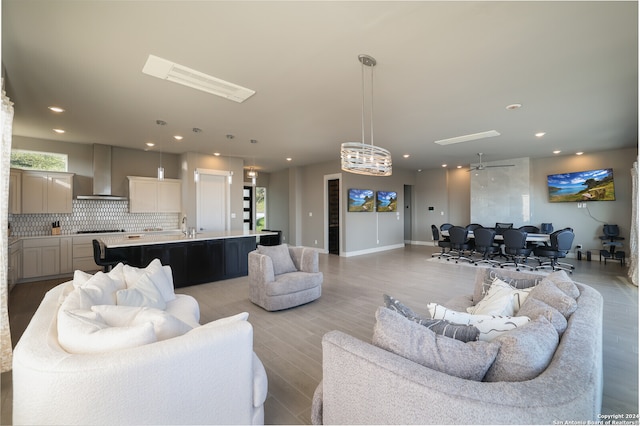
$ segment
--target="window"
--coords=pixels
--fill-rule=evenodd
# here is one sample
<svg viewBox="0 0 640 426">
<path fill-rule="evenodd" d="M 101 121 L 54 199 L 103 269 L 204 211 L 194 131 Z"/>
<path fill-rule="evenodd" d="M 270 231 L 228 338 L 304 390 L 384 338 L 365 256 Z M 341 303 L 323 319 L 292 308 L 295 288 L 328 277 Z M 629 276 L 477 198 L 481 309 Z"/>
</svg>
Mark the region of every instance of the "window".
<svg viewBox="0 0 640 426">
<path fill-rule="evenodd" d="M 267 226 L 266 221 L 266 187 L 255 187 L 255 199 L 256 221 L 256 231 L 260 231 Z"/>
<path fill-rule="evenodd" d="M 68 171 L 68 155 L 65 154 L 15 149 L 12 149 L 10 163 L 10 167 L 28 170 L 57 171 L 65 172 Z"/>
</svg>

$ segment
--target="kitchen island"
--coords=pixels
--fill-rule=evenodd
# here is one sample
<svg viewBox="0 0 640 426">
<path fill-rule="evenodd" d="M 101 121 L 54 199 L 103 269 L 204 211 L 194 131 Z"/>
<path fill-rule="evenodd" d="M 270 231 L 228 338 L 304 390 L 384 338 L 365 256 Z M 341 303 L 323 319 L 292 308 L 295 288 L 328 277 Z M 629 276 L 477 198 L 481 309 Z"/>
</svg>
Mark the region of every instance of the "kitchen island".
<svg viewBox="0 0 640 426">
<path fill-rule="evenodd" d="M 191 237 L 179 232 L 154 234 L 145 234 L 111 235 L 100 238 L 105 247 L 107 256 L 121 258 L 129 265 L 139 267 L 146 267 L 153 259 L 158 258 L 162 264 L 171 266 L 175 288 L 182 287 L 244 276 L 248 274 L 248 253 L 256 248 L 257 238 L 263 235 L 274 235 L 274 232 L 232 231 L 225 232 L 201 232 Z"/>
</svg>

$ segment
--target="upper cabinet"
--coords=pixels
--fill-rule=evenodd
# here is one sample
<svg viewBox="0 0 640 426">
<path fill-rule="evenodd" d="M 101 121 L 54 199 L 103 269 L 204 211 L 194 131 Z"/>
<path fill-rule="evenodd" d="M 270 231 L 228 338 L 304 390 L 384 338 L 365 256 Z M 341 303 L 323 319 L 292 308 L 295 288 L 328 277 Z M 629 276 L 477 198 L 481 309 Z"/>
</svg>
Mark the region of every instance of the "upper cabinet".
<svg viewBox="0 0 640 426">
<path fill-rule="evenodd" d="M 181 180 L 175 179 L 167 179 L 159 180 L 155 178 L 128 176 L 129 182 L 129 213 L 165 212 L 170 213 L 177 213 L 181 212 Z"/>
<path fill-rule="evenodd" d="M 21 185 L 21 213 L 25 214 L 36 213 L 72 213 L 73 184 L 73 173 L 53 172 L 22 171 Z"/>
<path fill-rule="evenodd" d="M 21 188 L 21 178 L 22 174 L 21 170 L 15 169 L 11 169 L 10 172 L 9 190 L 8 211 L 11 214 L 20 214 L 22 210 L 21 199 L 22 199 Z"/>
</svg>

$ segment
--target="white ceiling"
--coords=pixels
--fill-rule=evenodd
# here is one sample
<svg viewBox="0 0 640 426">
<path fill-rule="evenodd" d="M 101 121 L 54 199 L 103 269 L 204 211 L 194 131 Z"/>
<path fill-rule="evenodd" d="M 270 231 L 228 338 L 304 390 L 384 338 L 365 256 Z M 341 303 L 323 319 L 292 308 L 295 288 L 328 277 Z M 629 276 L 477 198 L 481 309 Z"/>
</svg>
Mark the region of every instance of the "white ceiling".
<svg viewBox="0 0 640 426">
<path fill-rule="evenodd" d="M 15 104 L 14 135 L 82 143 L 97 143 L 145 149 L 145 141 L 157 142 L 155 149 L 175 153 L 189 151 L 238 157 L 266 171 L 339 159 L 340 143 L 361 140 L 361 68 L 357 56 L 362 53 L 372 55 L 378 63 L 374 70 L 374 143 L 391 151 L 395 168 L 421 169 L 476 162 L 479 151 L 487 162 L 525 156 L 549 157 L 556 148 L 564 154 L 630 147 L 638 145 L 638 2 L 509 2 L 259 1 L 132 1 L 2 0 L 2 59 L 6 80 L 6 91 Z M 145 75 L 141 71 L 150 53 L 256 91 L 246 102 L 238 103 Z M 443 147 L 433 141 L 496 129 L 502 136 Z M 67 112 L 55 115 L 46 107 L 59 104 Z M 513 102 L 524 105 L 518 110 L 504 109 Z M 67 130 L 62 136 L 51 132 L 54 126 Z M 183 142 L 172 141 L 173 133 L 185 136 Z M 156 126 L 158 118 L 169 123 L 165 127 Z M 540 131 L 548 133 L 541 139 L 533 135 Z M 193 126 L 203 130 L 193 134 Z"/>
</svg>

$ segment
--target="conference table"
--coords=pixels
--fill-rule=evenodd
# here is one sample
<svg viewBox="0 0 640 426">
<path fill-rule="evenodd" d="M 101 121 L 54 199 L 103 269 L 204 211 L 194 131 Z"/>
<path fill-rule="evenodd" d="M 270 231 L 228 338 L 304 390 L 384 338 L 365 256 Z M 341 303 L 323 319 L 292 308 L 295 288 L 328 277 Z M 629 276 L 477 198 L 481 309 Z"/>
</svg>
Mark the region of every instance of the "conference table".
<svg viewBox="0 0 640 426">
<path fill-rule="evenodd" d="M 527 237 L 526 242 L 542 242 L 546 243 L 550 242 L 550 234 L 534 233 L 527 233 Z M 500 234 L 496 234 L 494 240 L 497 241 L 503 241 L 503 236 Z M 442 236 L 446 237 L 450 236 L 448 230 L 444 230 L 440 232 Z M 473 231 L 468 231 L 468 238 L 475 238 Z"/>
</svg>

